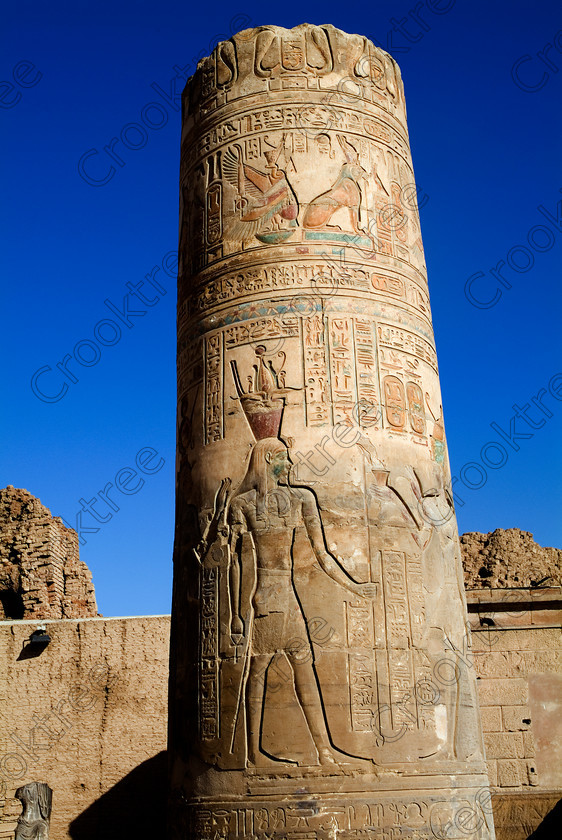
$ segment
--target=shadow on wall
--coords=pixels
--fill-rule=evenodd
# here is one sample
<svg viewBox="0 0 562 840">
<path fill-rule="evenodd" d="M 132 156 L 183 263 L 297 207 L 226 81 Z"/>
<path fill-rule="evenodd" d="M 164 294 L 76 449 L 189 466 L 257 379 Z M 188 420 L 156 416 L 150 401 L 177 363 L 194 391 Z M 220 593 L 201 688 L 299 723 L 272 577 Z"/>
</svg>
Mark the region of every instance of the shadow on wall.
<svg viewBox="0 0 562 840">
<path fill-rule="evenodd" d="M 150 840 L 164 836 L 167 798 L 167 752 L 163 751 L 139 765 L 106 793 L 97 800 L 70 824 L 69 833 L 72 840 L 120 840 L 133 837 L 137 840 Z"/>
<path fill-rule="evenodd" d="M 560 837 L 560 833 L 562 824 L 562 799 L 560 799 L 553 809 L 549 812 L 534 832 L 528 836 L 528 840 L 555 840 Z"/>
</svg>

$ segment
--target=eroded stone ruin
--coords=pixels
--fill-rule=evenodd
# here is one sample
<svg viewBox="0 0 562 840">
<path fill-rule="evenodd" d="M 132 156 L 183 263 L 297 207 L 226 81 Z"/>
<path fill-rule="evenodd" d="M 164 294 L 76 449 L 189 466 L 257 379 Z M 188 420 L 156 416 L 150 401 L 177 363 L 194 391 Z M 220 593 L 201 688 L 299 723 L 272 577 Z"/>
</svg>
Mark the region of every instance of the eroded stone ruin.
<svg viewBox="0 0 562 840">
<path fill-rule="evenodd" d="M 61 519 L 53 516 L 41 502 L 26 490 L 9 486 L 0 490 L 0 619 L 54 619 L 96 616 L 97 610 L 94 587 L 89 569 L 79 558 L 78 533 L 64 525 Z"/>
<path fill-rule="evenodd" d="M 488 588 L 497 589 L 547 586 L 558 586 L 562 585 L 562 550 L 538 545 L 533 538 L 533 534 L 516 528 L 496 530 L 487 534 L 472 532 L 463 534 L 460 539 L 466 589 Z"/>
</svg>

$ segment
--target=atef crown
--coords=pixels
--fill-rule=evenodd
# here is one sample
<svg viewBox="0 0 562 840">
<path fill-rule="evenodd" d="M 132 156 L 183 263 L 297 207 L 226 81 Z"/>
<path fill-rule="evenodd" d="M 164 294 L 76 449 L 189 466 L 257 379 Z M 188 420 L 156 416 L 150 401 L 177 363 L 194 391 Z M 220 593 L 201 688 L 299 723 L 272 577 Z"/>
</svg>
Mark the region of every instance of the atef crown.
<svg viewBox="0 0 562 840">
<path fill-rule="evenodd" d="M 276 371 L 271 360 L 266 360 L 267 348 L 263 345 L 258 345 L 255 349 L 257 363 L 253 365 L 253 372 L 247 376 L 248 390 L 243 389 L 236 363 L 233 359 L 230 363 L 236 389 L 244 412 L 256 441 L 269 437 L 279 437 L 280 428 L 287 390 L 285 386 L 285 377 L 286 373 L 283 367 L 287 356 L 283 352 L 277 353 L 282 360 L 279 371 Z"/>
</svg>

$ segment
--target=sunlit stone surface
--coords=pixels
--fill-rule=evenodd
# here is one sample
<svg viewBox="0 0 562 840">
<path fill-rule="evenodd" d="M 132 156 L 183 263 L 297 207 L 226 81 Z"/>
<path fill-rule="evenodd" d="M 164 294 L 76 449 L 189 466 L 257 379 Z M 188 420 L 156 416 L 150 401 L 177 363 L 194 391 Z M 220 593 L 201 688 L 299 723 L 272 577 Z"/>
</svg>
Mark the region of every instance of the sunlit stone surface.
<svg viewBox="0 0 562 840">
<path fill-rule="evenodd" d="M 199 840 L 308 840 L 328 838 L 490 838 L 493 831 L 465 609 L 457 531 L 448 484 L 450 479 L 426 275 L 400 72 L 394 61 L 365 38 L 325 26 L 303 25 L 290 30 L 267 26 L 239 33 L 201 62 L 184 95 L 181 158 L 181 216 L 178 316 L 178 473 L 170 706 L 171 837 Z"/>
</svg>

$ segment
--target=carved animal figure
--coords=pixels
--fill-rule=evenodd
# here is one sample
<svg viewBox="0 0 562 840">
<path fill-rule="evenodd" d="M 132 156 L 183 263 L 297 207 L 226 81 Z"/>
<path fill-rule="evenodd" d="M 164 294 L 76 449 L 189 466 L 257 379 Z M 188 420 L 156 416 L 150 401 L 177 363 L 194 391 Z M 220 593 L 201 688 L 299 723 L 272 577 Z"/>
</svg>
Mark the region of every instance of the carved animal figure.
<svg viewBox="0 0 562 840">
<path fill-rule="evenodd" d="M 359 215 L 361 200 L 361 191 L 358 181 L 369 176 L 366 170 L 360 165 L 358 153 L 354 146 L 341 135 L 336 135 L 343 151 L 346 161 L 343 165 L 336 180 L 329 190 L 322 193 L 313 199 L 306 208 L 302 223 L 303 228 L 313 230 L 331 227 L 328 223 L 335 212 L 341 208 L 348 207 L 353 231 L 359 234 L 365 234 L 371 238 L 370 233 L 359 227 Z"/>
</svg>

